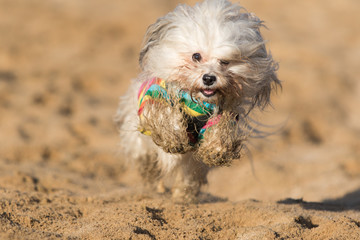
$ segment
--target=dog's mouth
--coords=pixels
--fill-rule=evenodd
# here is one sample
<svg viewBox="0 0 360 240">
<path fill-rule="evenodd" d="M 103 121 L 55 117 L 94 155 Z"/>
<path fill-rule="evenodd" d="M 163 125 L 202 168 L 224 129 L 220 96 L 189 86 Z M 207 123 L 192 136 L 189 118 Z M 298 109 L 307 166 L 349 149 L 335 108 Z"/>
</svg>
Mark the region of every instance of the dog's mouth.
<svg viewBox="0 0 360 240">
<path fill-rule="evenodd" d="M 205 97 L 209 98 L 213 96 L 217 93 L 217 91 L 213 89 L 202 89 L 201 92 Z"/>
</svg>

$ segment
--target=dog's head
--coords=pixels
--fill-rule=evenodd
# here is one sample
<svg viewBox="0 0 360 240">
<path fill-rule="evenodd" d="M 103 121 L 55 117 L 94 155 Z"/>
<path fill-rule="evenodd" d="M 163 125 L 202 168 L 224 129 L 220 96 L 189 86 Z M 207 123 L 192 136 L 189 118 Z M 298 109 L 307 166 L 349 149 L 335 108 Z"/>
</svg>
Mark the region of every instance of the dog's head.
<svg viewBox="0 0 360 240">
<path fill-rule="evenodd" d="M 235 108 L 240 105 L 252 107 L 257 106 L 263 107 L 269 103 L 271 89 L 280 83 L 276 76 L 277 65 L 273 60 L 271 54 L 267 52 L 264 41 L 259 29 L 262 25 L 262 21 L 254 15 L 246 12 L 243 8 L 226 0 L 207 0 L 192 7 L 185 5 L 179 5 L 174 11 L 159 19 L 147 29 L 143 48 L 140 54 L 140 65 L 144 73 L 161 78 L 190 93 L 195 98 L 208 102 L 216 103 L 225 108 Z"/>
</svg>

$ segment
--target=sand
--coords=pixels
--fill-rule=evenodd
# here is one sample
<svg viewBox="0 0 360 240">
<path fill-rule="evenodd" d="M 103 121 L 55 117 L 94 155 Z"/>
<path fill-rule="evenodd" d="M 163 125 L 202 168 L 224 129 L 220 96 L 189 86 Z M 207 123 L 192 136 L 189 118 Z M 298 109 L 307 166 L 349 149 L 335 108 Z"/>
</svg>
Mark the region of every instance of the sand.
<svg viewBox="0 0 360 240">
<path fill-rule="evenodd" d="M 118 135 L 112 120 L 115 113 L 119 97 L 139 71 L 137 61 L 143 35 L 148 25 L 178 5 L 176 0 L 92 0 L 82 1 L 60 0 L 0 0 L 0 239 L 360 239 L 360 86 L 359 82 L 360 30 L 358 26 L 360 2 L 356 0 L 285 1 L 243 0 L 242 5 L 262 18 L 269 29 L 263 31 L 273 55 L 280 65 L 279 77 L 283 82 L 283 89 L 273 96 L 273 107 L 256 116 L 258 121 L 273 126 L 267 129 L 277 132 L 266 139 L 251 139 L 248 145 L 250 153 L 230 167 L 214 169 L 209 176 L 209 184 L 202 189 L 199 204 L 174 204 L 168 194 L 161 195 L 150 192 L 141 187 L 139 177 L 133 169 L 124 165 L 124 158 L 117 149 Z"/>
</svg>

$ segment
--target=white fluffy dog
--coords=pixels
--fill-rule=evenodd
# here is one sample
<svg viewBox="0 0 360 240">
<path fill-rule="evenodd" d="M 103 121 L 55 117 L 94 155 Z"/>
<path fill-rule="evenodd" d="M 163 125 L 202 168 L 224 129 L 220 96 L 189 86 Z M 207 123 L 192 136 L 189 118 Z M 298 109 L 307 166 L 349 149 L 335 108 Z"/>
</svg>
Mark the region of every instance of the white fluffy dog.
<svg viewBox="0 0 360 240">
<path fill-rule="evenodd" d="M 136 162 L 146 183 L 157 183 L 158 191 L 164 191 L 161 178 L 173 175 L 172 194 L 175 199 L 189 201 L 195 200 L 201 186 L 207 182 L 206 177 L 211 166 L 227 165 L 233 160 L 239 158 L 244 141 L 252 132 L 248 124 L 248 114 L 256 107 L 262 109 L 270 102 L 270 93 L 280 83 L 276 75 L 277 65 L 265 48 L 265 44 L 259 29 L 263 24 L 254 14 L 246 12 L 242 7 L 225 0 L 206 0 L 193 6 L 179 5 L 174 11 L 159 19 L 148 28 L 139 60 L 142 72 L 132 83 L 128 91 L 121 99 L 115 120 L 119 129 L 122 149 L 130 161 Z"/>
</svg>

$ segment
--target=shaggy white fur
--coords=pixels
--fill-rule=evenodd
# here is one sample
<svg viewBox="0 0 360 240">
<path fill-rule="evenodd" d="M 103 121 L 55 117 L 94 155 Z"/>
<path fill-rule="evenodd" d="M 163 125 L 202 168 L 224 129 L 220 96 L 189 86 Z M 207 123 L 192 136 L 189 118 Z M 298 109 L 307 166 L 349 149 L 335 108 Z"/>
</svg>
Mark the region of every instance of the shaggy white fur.
<svg viewBox="0 0 360 240">
<path fill-rule="evenodd" d="M 193 201 L 199 192 L 201 185 L 206 183 L 206 176 L 211 166 L 228 164 L 234 159 L 239 158 L 243 143 L 250 132 L 247 123 L 248 114 L 255 107 L 262 109 L 270 102 L 270 92 L 280 83 L 276 75 L 277 65 L 273 60 L 271 54 L 266 50 L 265 43 L 259 30 L 263 25 L 261 20 L 238 5 L 225 0 L 206 0 L 193 6 L 179 5 L 174 11 L 159 19 L 148 28 L 140 55 L 141 72 L 128 91 L 121 99 L 115 120 L 119 128 L 122 150 L 131 161 L 137 162 L 146 182 L 153 182 L 166 175 L 176 176 L 172 192 L 175 199 Z M 213 116 L 221 115 L 221 121 L 210 131 L 206 132 L 202 141 L 192 148 L 187 148 L 188 142 L 186 142 L 188 126 L 183 112 L 176 106 L 160 104 L 149 105 L 144 111 L 145 120 L 139 122 L 137 96 L 140 85 L 152 77 L 162 78 L 173 87 L 188 92 L 194 99 L 216 104 L 217 108 Z M 151 128 L 152 136 L 146 136 L 137 131 L 140 124 Z M 170 145 L 179 151 L 169 149 Z"/>
</svg>

